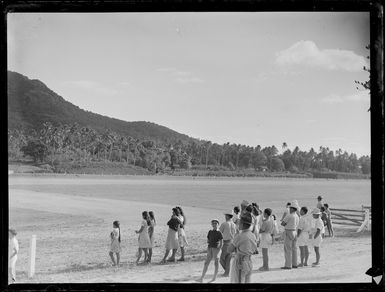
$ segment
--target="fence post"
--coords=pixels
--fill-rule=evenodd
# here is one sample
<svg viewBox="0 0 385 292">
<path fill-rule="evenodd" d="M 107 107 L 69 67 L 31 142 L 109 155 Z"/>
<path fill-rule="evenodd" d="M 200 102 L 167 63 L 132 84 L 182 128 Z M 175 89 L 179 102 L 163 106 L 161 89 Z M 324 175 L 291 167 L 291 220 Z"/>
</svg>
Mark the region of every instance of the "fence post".
<svg viewBox="0 0 385 292">
<path fill-rule="evenodd" d="M 35 267 L 36 249 L 36 235 L 32 235 L 31 241 L 30 244 L 30 251 L 29 264 L 28 277 L 31 278 L 34 276 L 35 271 Z"/>
<path fill-rule="evenodd" d="M 369 211 L 367 208 L 365 211 L 365 218 L 362 224 L 357 231 L 357 232 L 361 232 L 365 227 L 366 226 L 370 231 L 370 220 Z"/>
</svg>

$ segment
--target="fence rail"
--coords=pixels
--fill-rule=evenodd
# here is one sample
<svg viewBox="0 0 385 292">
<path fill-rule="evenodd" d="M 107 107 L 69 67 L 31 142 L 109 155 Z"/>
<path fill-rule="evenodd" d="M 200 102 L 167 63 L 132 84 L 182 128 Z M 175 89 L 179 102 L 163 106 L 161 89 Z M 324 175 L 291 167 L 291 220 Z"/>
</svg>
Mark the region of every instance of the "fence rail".
<svg viewBox="0 0 385 292">
<path fill-rule="evenodd" d="M 359 227 L 357 231 L 358 233 L 366 227 L 370 230 L 371 212 L 371 207 L 362 205 L 361 210 L 343 209 L 330 209 L 331 213 L 331 217 L 333 224 L 353 226 Z"/>
</svg>

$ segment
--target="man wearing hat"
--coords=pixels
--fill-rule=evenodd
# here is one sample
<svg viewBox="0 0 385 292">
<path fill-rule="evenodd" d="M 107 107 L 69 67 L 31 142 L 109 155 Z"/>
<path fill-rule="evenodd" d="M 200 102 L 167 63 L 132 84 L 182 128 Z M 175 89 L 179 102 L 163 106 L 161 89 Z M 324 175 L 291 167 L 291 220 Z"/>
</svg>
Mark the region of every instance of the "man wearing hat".
<svg viewBox="0 0 385 292">
<path fill-rule="evenodd" d="M 220 263 L 224 270 L 224 275 L 223 273 L 224 278 L 229 276 L 230 268 L 231 252 L 230 254 L 227 250 L 229 246 L 232 242 L 236 233 L 236 226 L 234 222 L 232 220 L 232 216 L 233 218 L 232 212 L 226 212 L 228 213 L 224 213 L 225 217 L 225 222 L 222 223 L 219 229 L 219 230 L 222 234 L 223 238 L 223 243 L 222 250 L 220 258 Z"/>
<path fill-rule="evenodd" d="M 235 257 L 233 258 L 231 266 L 230 279 L 230 283 L 249 283 L 252 272 L 253 267 L 251 259 L 251 255 L 254 254 L 257 248 L 257 242 L 255 237 L 253 233 L 251 232 L 250 227 L 252 223 L 251 213 L 247 213 L 240 217 L 240 233 L 237 234 L 227 250 L 230 252 L 236 251 Z"/>
<path fill-rule="evenodd" d="M 299 209 L 298 203 L 296 200 L 291 203 L 290 208 L 290 213 L 283 218 L 281 225 L 285 227 L 284 254 L 285 252 L 285 265 L 281 269 L 286 269 L 297 268 L 297 243 L 296 245 L 297 237 L 297 230 L 299 222 L 299 218 L 297 214 L 297 210 Z"/>
<path fill-rule="evenodd" d="M 314 266 L 318 266 L 320 261 L 320 246 L 322 242 L 322 235 L 325 231 L 324 225 L 321 218 L 321 213 L 320 209 L 316 208 L 311 211 L 314 220 L 312 226 L 311 233 L 312 241 L 314 248 L 316 256 L 316 260 L 317 261 L 312 264 Z"/>
</svg>

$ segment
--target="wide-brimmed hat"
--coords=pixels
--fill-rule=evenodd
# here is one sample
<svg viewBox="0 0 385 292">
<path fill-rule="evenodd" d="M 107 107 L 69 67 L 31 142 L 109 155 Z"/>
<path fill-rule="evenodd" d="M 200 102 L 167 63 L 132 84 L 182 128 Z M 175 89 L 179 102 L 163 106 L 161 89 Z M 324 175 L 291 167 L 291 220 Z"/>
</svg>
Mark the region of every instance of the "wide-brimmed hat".
<svg viewBox="0 0 385 292">
<path fill-rule="evenodd" d="M 317 215 L 321 214 L 320 209 L 318 208 L 314 208 L 311 213 L 312 214 Z"/>
<path fill-rule="evenodd" d="M 225 212 L 224 215 L 227 215 L 233 217 L 233 211 L 229 211 L 231 212 Z"/>
<path fill-rule="evenodd" d="M 290 208 L 295 208 L 297 210 L 301 209 L 300 208 L 298 204 L 297 200 L 295 200 L 291 202 Z"/>
<path fill-rule="evenodd" d="M 246 200 L 243 200 L 241 204 L 241 205 L 246 206 L 250 205 L 248 204 L 250 203 Z"/>
<path fill-rule="evenodd" d="M 241 222 L 248 224 L 251 224 L 252 222 L 252 217 L 250 213 L 247 213 L 243 214 L 240 218 Z"/>
<path fill-rule="evenodd" d="M 217 222 L 219 225 L 219 220 L 214 218 L 214 219 L 211 220 L 211 222 Z"/>
</svg>

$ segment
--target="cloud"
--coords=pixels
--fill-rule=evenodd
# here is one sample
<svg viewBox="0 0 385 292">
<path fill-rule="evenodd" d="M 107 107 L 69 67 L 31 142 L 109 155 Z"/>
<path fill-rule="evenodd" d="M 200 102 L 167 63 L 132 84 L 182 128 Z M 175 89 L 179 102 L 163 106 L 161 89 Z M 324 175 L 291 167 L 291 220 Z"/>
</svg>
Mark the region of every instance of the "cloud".
<svg viewBox="0 0 385 292">
<path fill-rule="evenodd" d="M 185 84 L 190 83 L 201 83 L 204 81 L 201 79 L 196 77 L 192 77 L 184 78 L 178 77 L 180 78 L 176 78 L 175 81 L 179 83 Z"/>
<path fill-rule="evenodd" d="M 330 104 L 334 104 L 348 102 L 368 102 L 370 99 L 369 95 L 369 91 L 359 91 L 359 92 L 349 95 L 345 95 L 343 96 L 335 94 L 332 94 L 321 99 L 322 104 L 323 103 Z"/>
<path fill-rule="evenodd" d="M 171 67 L 167 67 L 163 68 L 159 68 L 155 71 L 167 73 L 167 75 L 171 76 L 175 82 L 182 84 L 200 83 L 204 82 L 204 80 L 194 75 L 192 72 L 188 71 L 183 71 L 176 69 L 178 68 Z"/>
<path fill-rule="evenodd" d="M 328 70 L 339 70 L 353 72 L 361 71 L 364 66 L 368 66 L 365 58 L 354 53 L 353 51 L 336 49 L 328 49 L 320 50 L 314 42 L 301 40 L 290 47 L 276 54 L 276 64 L 284 66 L 289 65 L 303 65 L 311 67 L 316 67 Z"/>
<path fill-rule="evenodd" d="M 78 81 L 70 81 L 64 82 L 64 85 L 72 87 L 77 87 L 78 89 L 86 91 L 94 94 L 105 95 L 113 95 L 118 93 L 118 90 L 109 87 L 93 81 L 85 80 L 82 80 Z"/>
</svg>

